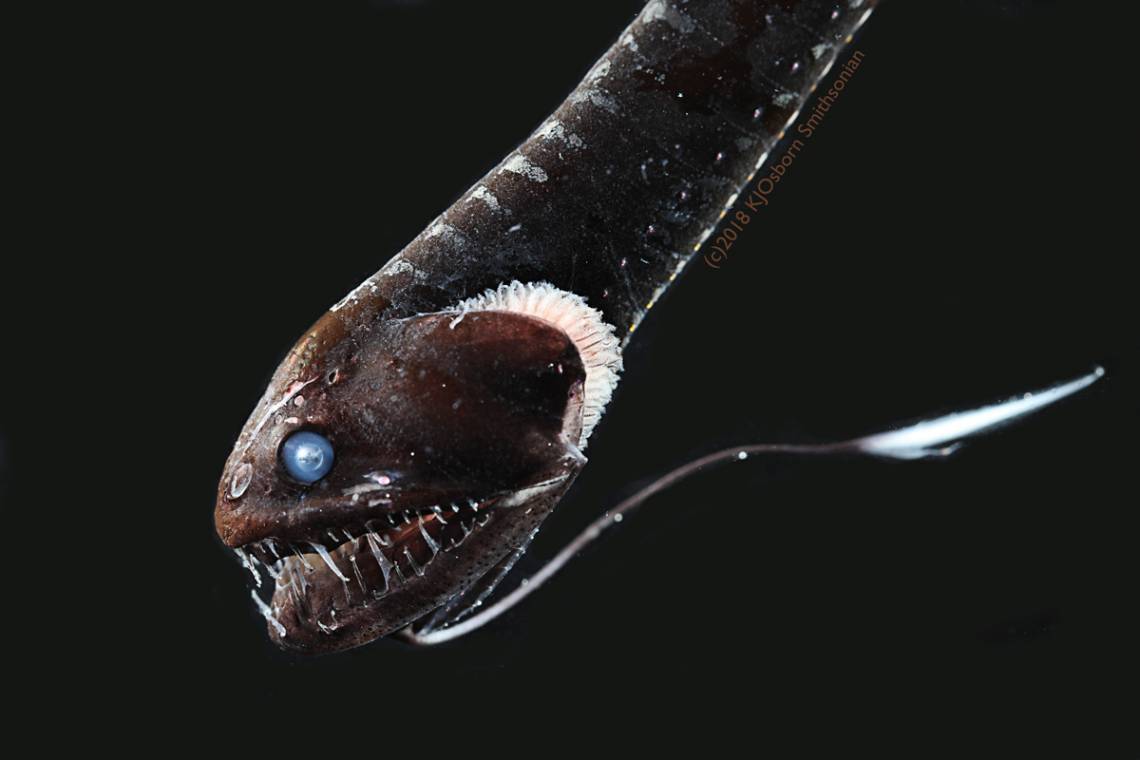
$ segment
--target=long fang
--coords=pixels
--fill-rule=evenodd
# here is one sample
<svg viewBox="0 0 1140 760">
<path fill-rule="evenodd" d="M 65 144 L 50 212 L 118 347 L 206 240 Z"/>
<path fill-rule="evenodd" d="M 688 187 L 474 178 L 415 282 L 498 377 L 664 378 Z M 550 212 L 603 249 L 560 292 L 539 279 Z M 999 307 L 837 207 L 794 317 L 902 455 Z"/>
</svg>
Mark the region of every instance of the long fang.
<svg viewBox="0 0 1140 760">
<path fill-rule="evenodd" d="M 439 545 L 432 537 L 426 529 L 422 515 L 420 515 L 418 522 L 419 532 L 431 550 L 433 555 L 437 554 L 440 548 Z"/>
<path fill-rule="evenodd" d="M 322 545 L 313 542 L 309 542 L 312 547 L 326 564 L 340 580 L 347 583 L 349 579 L 344 575 L 340 571 L 333 561 L 326 548 Z"/>
<path fill-rule="evenodd" d="M 261 587 L 262 579 L 260 574 L 257 570 L 250 557 L 241 547 L 233 549 L 245 567 L 249 570 L 255 581 L 257 587 Z"/>
<path fill-rule="evenodd" d="M 377 538 L 377 534 L 370 532 L 366 534 L 366 536 L 370 549 L 376 561 L 382 572 L 384 584 L 384 591 L 387 592 L 389 584 L 389 578 L 392 564 L 382 552 Z"/>
<path fill-rule="evenodd" d="M 403 547 L 403 553 L 417 576 L 424 576 L 424 570 L 414 559 L 407 546 Z"/>
<path fill-rule="evenodd" d="M 269 606 L 261 599 L 260 599 L 255 591 L 251 589 L 250 594 L 257 606 L 260 613 L 265 619 L 271 623 L 280 636 L 286 637 L 286 629 L 274 616 Z"/>
</svg>

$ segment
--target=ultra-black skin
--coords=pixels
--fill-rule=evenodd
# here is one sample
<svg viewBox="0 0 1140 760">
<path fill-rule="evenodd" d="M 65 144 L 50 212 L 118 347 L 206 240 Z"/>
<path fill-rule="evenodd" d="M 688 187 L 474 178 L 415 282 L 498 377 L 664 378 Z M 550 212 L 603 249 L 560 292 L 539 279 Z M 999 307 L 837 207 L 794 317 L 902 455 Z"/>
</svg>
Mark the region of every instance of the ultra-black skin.
<svg viewBox="0 0 1140 760">
<path fill-rule="evenodd" d="M 561 332 L 529 317 L 491 313 L 469 316 L 453 327 L 446 311 L 462 300 L 509 281 L 544 282 L 584 297 L 625 340 L 768 154 L 869 9 L 867 1 L 724 0 L 654 1 L 640 14 L 564 103 L 538 131 L 378 272 L 320 319 L 280 366 L 225 465 L 215 515 L 220 537 L 235 548 L 273 536 L 280 543 L 315 541 L 334 549 L 328 530 L 347 528 L 355 536 L 376 515 L 469 499 L 479 501 L 490 521 L 459 549 L 378 599 L 328 578 L 314 582 L 302 604 L 279 593 L 283 637 L 271 626 L 271 635 L 283 646 L 316 653 L 352 647 L 397 630 L 465 592 L 488 570 L 518 550 L 564 494 L 585 461 L 576 447 L 583 369 L 575 348 Z M 293 430 L 316 429 L 332 440 L 338 461 L 329 477 L 309 487 L 290 481 L 276 459 L 280 444 Z M 371 507 L 342 494 L 372 471 L 392 473 L 391 503 Z M 248 487 L 235 499 L 233 483 L 244 472 L 251 472 Z M 458 395 L 469 412 L 451 414 Z M 549 484 L 520 497 L 517 492 L 536 483 Z M 335 627 L 320 615 L 335 611 Z"/>
</svg>

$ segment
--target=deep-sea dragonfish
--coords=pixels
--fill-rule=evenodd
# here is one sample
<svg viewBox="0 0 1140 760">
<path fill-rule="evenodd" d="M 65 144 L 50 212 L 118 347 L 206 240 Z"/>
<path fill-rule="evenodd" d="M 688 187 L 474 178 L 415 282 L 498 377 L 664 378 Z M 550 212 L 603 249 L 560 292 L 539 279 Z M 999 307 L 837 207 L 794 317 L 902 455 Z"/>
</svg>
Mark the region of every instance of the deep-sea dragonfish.
<svg viewBox="0 0 1140 760">
<path fill-rule="evenodd" d="M 652 0 L 559 107 L 525 141 L 379 270 L 324 314 L 290 351 L 243 429 L 223 470 L 214 511 L 218 534 L 260 580 L 254 595 L 276 644 L 315 653 L 347 649 L 403 629 L 415 641 L 443 640 L 473 627 L 471 613 L 497 585 L 585 466 L 587 445 L 619 381 L 624 350 L 651 308 L 693 259 L 777 147 L 823 78 L 843 68 L 844 48 L 872 10 L 864 0 Z M 1092 375 L 1019 402 L 982 409 L 831 447 L 895 456 L 917 456 L 944 450 L 932 448 L 1054 400 L 1094 380 Z"/>
</svg>

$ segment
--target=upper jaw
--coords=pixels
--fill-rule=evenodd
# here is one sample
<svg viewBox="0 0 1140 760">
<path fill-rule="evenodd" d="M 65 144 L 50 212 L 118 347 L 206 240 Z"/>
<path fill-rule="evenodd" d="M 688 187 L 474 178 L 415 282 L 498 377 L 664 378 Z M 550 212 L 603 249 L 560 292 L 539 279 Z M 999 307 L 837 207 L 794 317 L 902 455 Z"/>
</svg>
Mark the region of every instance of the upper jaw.
<svg viewBox="0 0 1140 760">
<path fill-rule="evenodd" d="M 229 545 L 233 548 L 242 550 L 263 563 L 269 564 L 287 556 L 317 551 L 319 547 L 331 552 L 346 543 L 370 533 L 381 536 L 405 530 L 412 530 L 425 518 L 440 520 L 446 524 L 451 515 L 461 515 L 465 518 L 476 518 L 501 505 L 507 506 L 500 495 L 478 498 L 463 498 L 423 507 L 378 510 L 374 509 L 361 513 L 339 513 L 334 519 L 291 527 L 276 531 L 271 530 L 272 524 L 258 529 L 251 540 Z"/>
<path fill-rule="evenodd" d="M 274 544 L 281 546 L 318 544 L 330 549 L 350 539 L 344 534 L 359 535 L 373 529 L 382 530 L 413 519 L 418 514 L 430 514 L 456 506 L 474 506 L 483 510 L 500 500 L 502 493 L 479 494 L 473 490 L 450 489 L 398 495 L 392 494 L 393 498 L 357 498 L 353 495 L 311 495 L 296 501 L 279 504 L 273 502 L 261 503 L 255 500 L 234 509 L 223 509 L 220 505 L 216 512 L 217 532 L 227 546 L 251 551 L 260 558 L 273 556 L 271 548 Z"/>
</svg>

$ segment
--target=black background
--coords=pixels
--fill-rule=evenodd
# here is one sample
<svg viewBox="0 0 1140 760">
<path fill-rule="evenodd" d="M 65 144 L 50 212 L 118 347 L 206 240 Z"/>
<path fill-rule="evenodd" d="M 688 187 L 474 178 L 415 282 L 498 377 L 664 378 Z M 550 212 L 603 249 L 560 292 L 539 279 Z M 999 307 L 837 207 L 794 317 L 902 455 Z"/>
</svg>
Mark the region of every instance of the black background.
<svg viewBox="0 0 1140 760">
<path fill-rule="evenodd" d="M 34 165 L 21 187 L 35 235 L 19 249 L 31 274 L 5 276 L 15 341 L 4 361 L 5 404 L 0 416 L 0 495 L 16 552 L 9 596 L 12 666 L 32 665 L 24 707 L 82 688 L 97 695 L 82 714 L 189 719 L 208 738 L 269 732 L 273 751 L 288 751 L 293 731 L 333 744 L 369 739 L 382 754 L 408 738 L 425 752 L 481 735 L 546 751 L 565 734 L 596 741 L 648 707 L 658 719 L 638 740 L 683 728 L 707 734 L 708 747 L 762 750 L 783 733 L 809 744 L 851 721 L 879 741 L 920 719 L 929 745 L 964 739 L 975 752 L 1107 741 L 1134 727 L 1138 665 L 1136 498 L 1137 353 L 1130 97 L 1133 63 L 1126 20 L 1084 3 L 884 2 L 855 42 L 865 62 L 719 271 L 695 260 L 627 349 L 624 381 L 589 449 L 590 465 L 533 545 L 528 570 L 637 485 L 693 457 L 734 443 L 831 441 L 1044 386 L 1104 364 L 1109 375 L 1088 392 L 935 463 L 755 459 L 703 474 L 656 498 L 527 602 L 484 630 L 446 647 L 417 651 L 387 640 L 345 654 L 302 660 L 273 650 L 249 600 L 246 574 L 212 534 L 215 482 L 234 438 L 286 348 L 322 311 L 380 266 L 543 120 L 631 19 L 640 3 L 378 2 L 370 3 L 161 8 L 97 19 L 59 14 L 32 26 L 54 53 L 27 59 L 19 74 L 33 100 L 24 154 Z M 531 737 L 551 721 L 561 732 Z M 980 738 L 999 727 L 1004 743 Z"/>
</svg>

